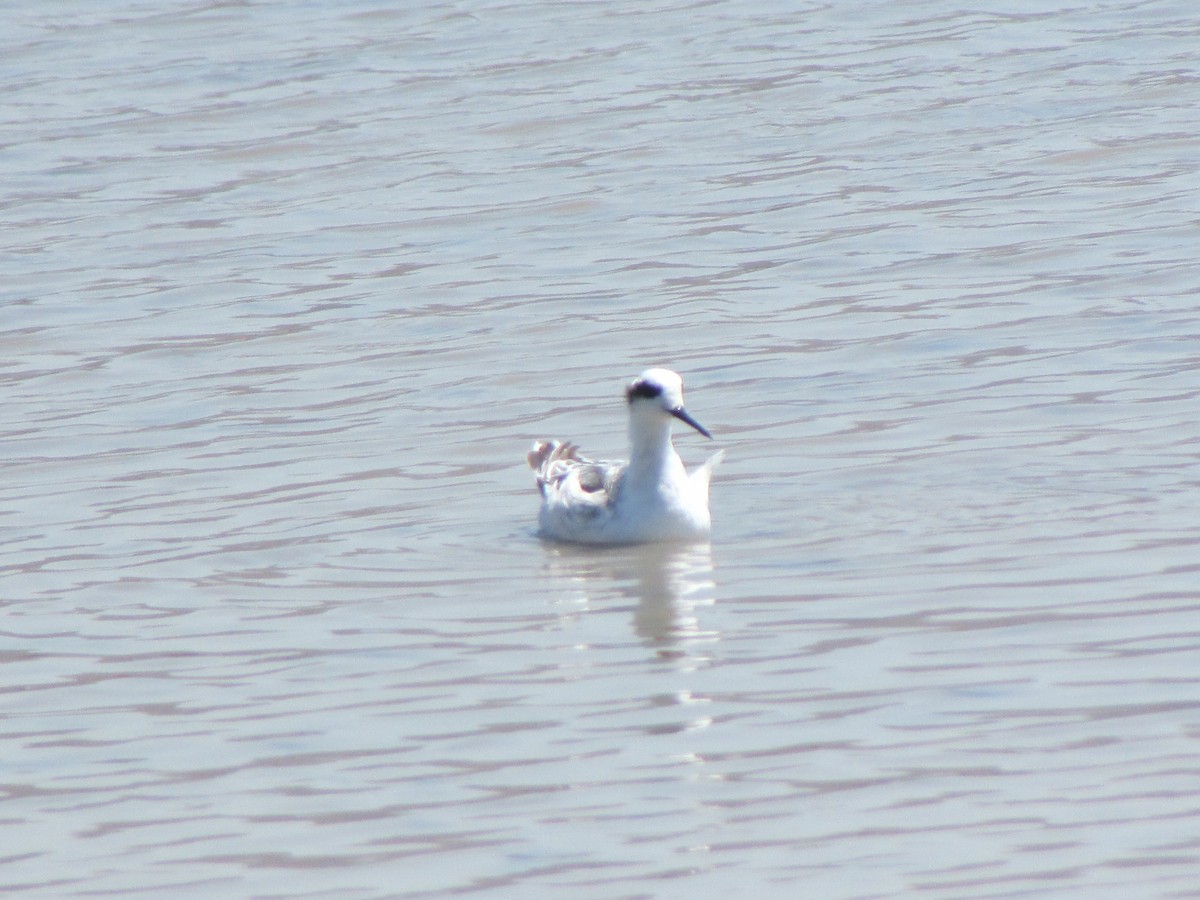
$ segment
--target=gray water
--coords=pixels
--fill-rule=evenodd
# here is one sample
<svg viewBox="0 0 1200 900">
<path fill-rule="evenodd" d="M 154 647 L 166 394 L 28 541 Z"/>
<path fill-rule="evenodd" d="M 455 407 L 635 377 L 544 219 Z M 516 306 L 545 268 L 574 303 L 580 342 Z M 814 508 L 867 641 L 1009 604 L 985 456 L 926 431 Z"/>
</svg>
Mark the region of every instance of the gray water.
<svg viewBox="0 0 1200 900">
<path fill-rule="evenodd" d="M 1026 3 L 975 11 L 946 3 L 494 3 L 69 2 L 10 6 L 1 43 L 0 355 L 0 594 L 0 889 L 47 896 L 332 897 L 1200 897 L 1200 18 L 1192 2 Z M 537 496 L 522 457 L 534 437 L 567 437 L 604 458 L 625 452 L 622 384 L 651 364 L 683 372 L 690 409 L 727 452 L 714 484 L 712 546 L 595 551 L 546 545 L 534 536 Z M 713 448 L 691 432 L 676 443 L 693 465 Z"/>
</svg>

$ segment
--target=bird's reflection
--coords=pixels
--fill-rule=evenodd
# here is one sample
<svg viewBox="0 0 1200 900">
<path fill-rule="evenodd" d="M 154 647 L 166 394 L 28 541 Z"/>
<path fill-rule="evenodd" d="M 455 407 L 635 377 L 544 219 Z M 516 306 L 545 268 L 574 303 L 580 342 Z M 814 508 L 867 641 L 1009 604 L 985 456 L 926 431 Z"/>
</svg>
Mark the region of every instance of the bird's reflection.
<svg viewBox="0 0 1200 900">
<path fill-rule="evenodd" d="M 719 639 L 718 632 L 702 628 L 699 611 L 715 602 L 716 586 L 710 544 L 704 542 L 684 545 L 654 544 L 631 547 L 600 548 L 557 545 L 548 547 L 551 572 L 566 583 L 585 606 L 598 604 L 612 597 L 628 597 L 634 601 L 632 624 L 634 633 L 662 657 L 706 659 L 703 648 Z"/>
</svg>

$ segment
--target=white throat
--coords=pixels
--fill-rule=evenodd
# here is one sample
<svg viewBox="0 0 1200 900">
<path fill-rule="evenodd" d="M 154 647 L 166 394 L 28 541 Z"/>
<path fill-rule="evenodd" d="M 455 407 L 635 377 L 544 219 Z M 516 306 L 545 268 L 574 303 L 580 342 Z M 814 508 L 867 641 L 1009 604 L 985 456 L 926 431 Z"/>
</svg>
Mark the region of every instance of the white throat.
<svg viewBox="0 0 1200 900">
<path fill-rule="evenodd" d="M 630 469 L 637 472 L 657 472 L 678 461 L 671 439 L 672 425 L 671 418 L 660 409 L 647 403 L 634 402 L 630 411 L 629 434 L 631 446 Z"/>
</svg>

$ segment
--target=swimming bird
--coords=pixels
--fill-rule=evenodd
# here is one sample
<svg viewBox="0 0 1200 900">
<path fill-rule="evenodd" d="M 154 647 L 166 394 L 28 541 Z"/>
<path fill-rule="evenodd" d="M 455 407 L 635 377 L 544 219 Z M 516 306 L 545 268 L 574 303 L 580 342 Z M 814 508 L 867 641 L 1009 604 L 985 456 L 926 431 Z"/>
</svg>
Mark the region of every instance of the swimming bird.
<svg viewBox="0 0 1200 900">
<path fill-rule="evenodd" d="M 642 373 L 625 391 L 629 414 L 630 458 L 628 462 L 594 461 L 579 454 L 576 444 L 554 440 L 535 442 L 527 458 L 536 476 L 542 499 L 539 520 L 541 534 L 552 539 L 586 544 L 624 544 L 703 539 L 710 533 L 709 488 L 711 474 L 724 453 L 719 451 L 689 475 L 673 446 L 671 436 L 672 422 L 682 421 L 706 437 L 713 436 L 684 409 L 681 376 L 670 370 L 655 367 Z"/>
</svg>

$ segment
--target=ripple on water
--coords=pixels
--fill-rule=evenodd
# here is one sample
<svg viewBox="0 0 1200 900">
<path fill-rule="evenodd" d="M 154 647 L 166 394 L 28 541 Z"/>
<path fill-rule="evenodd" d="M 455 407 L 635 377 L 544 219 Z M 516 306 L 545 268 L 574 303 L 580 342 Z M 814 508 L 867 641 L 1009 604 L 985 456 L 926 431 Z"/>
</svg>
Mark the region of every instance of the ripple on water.
<svg viewBox="0 0 1200 900">
<path fill-rule="evenodd" d="M 444 10 L 200 5 L 151 13 L 135 5 L 28 7 L 6 31 L 6 155 L 11 169 L 0 294 L 3 584 L 5 887 L 52 893 L 308 894 L 427 897 L 467 892 L 615 897 L 802 887 L 812 896 L 1186 894 L 1195 881 L 1197 692 L 1195 178 L 1195 23 L 1168 3 L 998 14 L 927 1 L 903 6 L 730 9 L 720 4 L 479 7 L 466 16 Z M 622 381 L 653 363 L 683 372 L 691 406 L 727 451 L 715 485 L 712 548 L 583 551 L 534 539 L 535 496 L 521 457 L 533 437 L 568 436 L 604 458 L 625 452 Z M 678 443 L 693 464 L 708 453 L 694 435 Z"/>
</svg>

